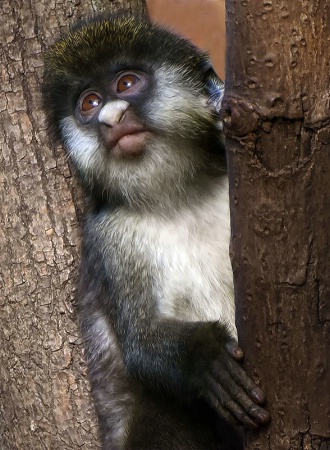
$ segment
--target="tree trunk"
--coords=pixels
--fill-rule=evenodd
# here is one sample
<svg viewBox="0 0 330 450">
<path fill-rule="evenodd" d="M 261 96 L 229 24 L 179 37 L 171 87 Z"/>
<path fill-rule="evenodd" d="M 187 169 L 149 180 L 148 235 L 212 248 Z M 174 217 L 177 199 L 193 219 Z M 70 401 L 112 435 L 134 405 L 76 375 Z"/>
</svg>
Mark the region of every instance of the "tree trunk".
<svg viewBox="0 0 330 450">
<path fill-rule="evenodd" d="M 1 291 L 0 368 L 0 450 L 50 450 L 97 449 L 98 432 L 93 407 L 91 403 L 80 341 L 75 320 L 74 300 L 76 276 L 79 259 L 80 236 L 76 213 L 82 210 L 82 195 L 72 178 L 63 150 L 49 148 L 41 106 L 40 83 L 42 76 L 42 52 L 74 21 L 95 11 L 122 6 L 143 9 L 143 0 L 102 1 L 90 0 L 59 2 L 51 0 L 34 0 L 26 1 L 0 0 L 0 9 L 2 78 L 1 83 L 0 134 L 1 144 L 0 167 L 1 192 L 0 241 L 0 287 Z"/>
<path fill-rule="evenodd" d="M 245 365 L 249 374 L 265 388 L 272 419 L 271 425 L 256 433 L 248 434 L 246 449 L 295 450 L 330 450 L 330 272 L 329 268 L 330 252 L 330 67 L 330 4 L 328 0 L 309 1 L 301 0 L 227 0 L 227 51 L 226 94 L 223 105 L 228 154 L 232 224 L 232 256 L 237 304 L 237 321 L 240 342 L 245 352 Z"/>
</svg>

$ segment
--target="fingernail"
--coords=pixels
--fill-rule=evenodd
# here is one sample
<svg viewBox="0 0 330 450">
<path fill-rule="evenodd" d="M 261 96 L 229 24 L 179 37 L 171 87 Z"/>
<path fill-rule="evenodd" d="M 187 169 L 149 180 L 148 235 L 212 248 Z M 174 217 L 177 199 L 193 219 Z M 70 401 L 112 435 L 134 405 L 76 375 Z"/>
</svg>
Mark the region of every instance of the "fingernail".
<svg viewBox="0 0 330 450">
<path fill-rule="evenodd" d="M 265 396 L 262 390 L 258 388 L 255 388 L 253 393 L 257 401 L 261 403 L 265 400 Z"/>
<path fill-rule="evenodd" d="M 233 347 L 233 351 L 235 355 L 235 356 L 240 357 L 244 356 L 243 355 L 243 351 L 239 348 L 241 347 L 235 347 L 234 349 Z"/>
<path fill-rule="evenodd" d="M 259 413 L 259 419 L 264 423 L 269 421 L 270 420 L 270 416 L 269 412 L 265 411 Z"/>
</svg>

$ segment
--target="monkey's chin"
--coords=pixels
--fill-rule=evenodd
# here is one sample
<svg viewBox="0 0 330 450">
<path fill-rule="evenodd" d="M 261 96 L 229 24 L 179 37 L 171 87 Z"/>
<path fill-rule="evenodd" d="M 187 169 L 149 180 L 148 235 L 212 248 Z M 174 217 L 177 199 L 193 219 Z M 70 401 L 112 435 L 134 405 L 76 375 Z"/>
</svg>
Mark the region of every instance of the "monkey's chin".
<svg viewBox="0 0 330 450">
<path fill-rule="evenodd" d="M 147 131 L 137 132 L 132 134 L 126 135 L 119 139 L 119 140 L 116 144 L 112 149 L 111 153 L 115 156 L 137 156 L 142 154 L 144 150 L 151 133 Z"/>
</svg>

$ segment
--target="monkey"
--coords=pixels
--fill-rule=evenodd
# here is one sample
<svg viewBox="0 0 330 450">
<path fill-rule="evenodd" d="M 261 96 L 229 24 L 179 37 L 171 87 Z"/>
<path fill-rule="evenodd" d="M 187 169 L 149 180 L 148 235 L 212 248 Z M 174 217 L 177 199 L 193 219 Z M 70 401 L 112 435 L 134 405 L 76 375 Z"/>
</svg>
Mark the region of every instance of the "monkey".
<svg viewBox="0 0 330 450">
<path fill-rule="evenodd" d="M 103 450 L 156 449 L 242 449 L 242 440 L 236 426 L 256 427 L 268 422 L 270 413 L 262 406 L 266 395 L 246 374 L 240 364 L 243 354 L 237 340 L 232 272 L 229 254 L 230 224 L 226 158 L 220 111 L 224 85 L 214 70 L 208 55 L 185 38 L 144 18 L 122 12 L 105 14 L 77 23 L 66 36 L 55 43 L 46 54 L 42 92 L 44 108 L 51 137 L 64 145 L 89 199 L 90 208 L 84 224 L 81 265 L 77 299 L 77 307 L 91 388 L 99 423 Z"/>
</svg>

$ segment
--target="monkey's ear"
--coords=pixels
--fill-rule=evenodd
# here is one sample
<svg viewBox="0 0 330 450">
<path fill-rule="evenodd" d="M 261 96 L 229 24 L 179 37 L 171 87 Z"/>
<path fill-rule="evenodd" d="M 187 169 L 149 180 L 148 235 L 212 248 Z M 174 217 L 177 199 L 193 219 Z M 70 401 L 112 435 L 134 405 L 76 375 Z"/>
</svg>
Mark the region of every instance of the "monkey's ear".
<svg viewBox="0 0 330 450">
<path fill-rule="evenodd" d="M 221 107 L 222 101 L 224 94 L 224 87 L 225 89 L 224 83 L 220 78 L 215 71 L 211 65 L 205 72 L 205 90 L 208 97 L 208 105 L 210 106 L 211 110 L 215 112 L 216 114 L 220 114 Z"/>
</svg>

